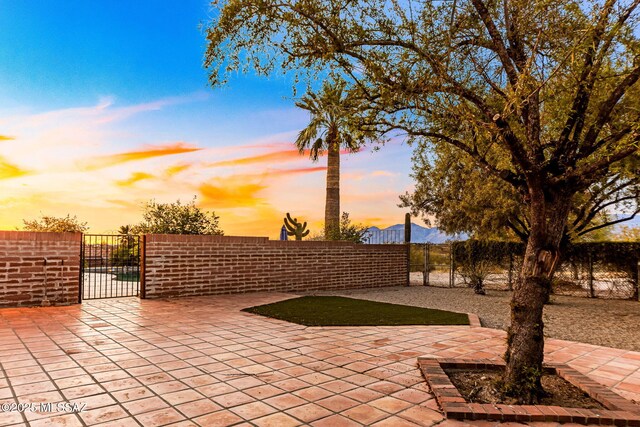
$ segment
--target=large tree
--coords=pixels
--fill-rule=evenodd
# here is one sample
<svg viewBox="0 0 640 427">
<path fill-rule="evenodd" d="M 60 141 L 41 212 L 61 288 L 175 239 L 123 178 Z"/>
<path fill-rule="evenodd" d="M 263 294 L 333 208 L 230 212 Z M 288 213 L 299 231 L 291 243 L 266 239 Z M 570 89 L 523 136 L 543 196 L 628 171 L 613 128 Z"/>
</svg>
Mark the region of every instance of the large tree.
<svg viewBox="0 0 640 427">
<path fill-rule="evenodd" d="M 86 222 L 81 221 L 74 214 L 73 218 L 69 213 L 64 217 L 58 217 L 43 215 L 38 219 L 29 220 L 23 219 L 24 227 L 22 228 L 26 231 L 45 232 L 72 232 L 76 233 L 78 232 L 83 233 L 88 231 L 89 227 Z"/>
<path fill-rule="evenodd" d="M 513 188 L 527 212 L 529 231 L 521 275 L 513 295 L 504 380 L 505 391 L 525 402 L 535 402 L 540 395 L 544 342 L 542 313 L 559 256 L 559 249 L 575 195 L 613 174 L 617 163 L 637 153 L 640 139 L 639 85 L 640 69 L 640 41 L 637 34 L 639 0 L 580 1 L 576 0 L 459 0 L 446 2 L 383 0 L 338 1 L 334 0 L 215 0 L 213 4 L 216 14 L 207 31 L 208 45 L 205 62 L 213 86 L 224 82 L 230 72 L 251 67 L 264 75 L 280 69 L 313 79 L 328 72 L 348 76 L 363 101 L 364 116 L 372 128 L 382 133 L 399 130 L 436 146 L 449 145 L 464 153 L 485 171 Z"/>
<path fill-rule="evenodd" d="M 318 93 L 311 92 L 304 95 L 295 105 L 311 113 L 308 125 L 299 134 L 295 143 L 301 154 L 308 150 L 311 160 L 315 162 L 325 151 L 327 155 L 327 166 L 324 237 L 328 240 L 340 240 L 340 153 L 341 147 L 350 152 L 356 152 L 364 141 L 364 136 L 350 120 L 350 116 L 347 112 L 350 108 L 351 101 L 346 90 L 346 82 L 340 79 L 334 82 L 326 81 Z"/>
<path fill-rule="evenodd" d="M 196 205 L 196 197 L 188 203 L 183 203 L 179 200 L 172 203 L 161 203 L 154 200 L 148 201 L 143 208 L 143 222 L 132 226 L 121 226 L 119 231 L 125 239 L 128 235 L 137 234 L 176 234 L 199 235 L 223 235 L 223 231 L 219 226 L 219 218 L 213 211 L 205 211 Z"/>
</svg>

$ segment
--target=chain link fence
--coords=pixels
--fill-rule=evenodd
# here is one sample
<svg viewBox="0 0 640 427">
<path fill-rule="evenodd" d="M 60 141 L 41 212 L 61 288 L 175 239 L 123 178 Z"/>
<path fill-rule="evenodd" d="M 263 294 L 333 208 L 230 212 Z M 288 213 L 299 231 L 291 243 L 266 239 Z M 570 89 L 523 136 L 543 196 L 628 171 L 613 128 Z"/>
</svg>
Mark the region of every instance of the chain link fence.
<svg viewBox="0 0 640 427">
<path fill-rule="evenodd" d="M 410 244 L 410 285 L 415 286 L 458 287 L 476 287 L 479 281 L 483 290 L 512 290 L 518 280 L 522 264 L 523 245 L 518 243 L 466 241 L 441 244 Z M 565 250 L 564 257 L 556 271 L 552 285 L 554 294 L 587 297 L 621 299 L 638 299 L 638 271 L 640 267 L 640 243 L 603 242 L 595 243 L 576 244 Z"/>
</svg>

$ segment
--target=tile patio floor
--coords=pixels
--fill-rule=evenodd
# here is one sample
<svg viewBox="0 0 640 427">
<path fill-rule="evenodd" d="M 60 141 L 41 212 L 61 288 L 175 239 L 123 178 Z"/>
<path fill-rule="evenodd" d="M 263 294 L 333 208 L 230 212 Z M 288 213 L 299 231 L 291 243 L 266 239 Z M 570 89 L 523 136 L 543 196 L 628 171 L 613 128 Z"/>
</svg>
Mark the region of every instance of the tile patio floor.
<svg viewBox="0 0 640 427">
<path fill-rule="evenodd" d="M 504 331 L 475 327 L 352 327 L 310 328 L 239 312 L 240 308 L 277 301 L 291 295 L 270 293 L 160 300 L 119 299 L 86 301 L 81 306 L 0 310 L 0 402 L 77 402 L 86 404 L 86 410 L 79 413 L 0 412 L 0 426 L 17 425 L 47 426 L 52 425 L 151 426 L 170 425 L 224 426 L 228 425 L 261 426 L 392 426 L 465 425 L 454 421 L 444 421 L 416 366 L 416 358 L 421 355 L 474 358 L 499 358 L 504 349 Z M 547 343 L 548 360 L 564 362 L 630 399 L 640 400 L 640 353 L 550 339 Z"/>
</svg>

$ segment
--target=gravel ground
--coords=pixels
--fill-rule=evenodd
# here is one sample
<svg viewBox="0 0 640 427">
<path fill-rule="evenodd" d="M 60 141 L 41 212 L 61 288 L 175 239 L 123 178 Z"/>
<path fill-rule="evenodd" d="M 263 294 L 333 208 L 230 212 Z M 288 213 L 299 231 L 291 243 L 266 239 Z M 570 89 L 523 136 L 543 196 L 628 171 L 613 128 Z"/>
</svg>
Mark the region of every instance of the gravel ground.
<svg viewBox="0 0 640 427">
<path fill-rule="evenodd" d="M 594 299 L 554 295 L 544 311 L 545 335 L 549 337 L 629 350 L 640 351 L 640 301 Z M 471 312 L 479 316 L 483 326 L 505 330 L 509 324 L 509 306 L 511 292 L 489 290 L 485 296 L 477 295 L 469 288 L 445 288 L 412 286 L 344 291 L 323 294 L 333 294 L 377 301 L 441 309 L 459 312 Z"/>
</svg>

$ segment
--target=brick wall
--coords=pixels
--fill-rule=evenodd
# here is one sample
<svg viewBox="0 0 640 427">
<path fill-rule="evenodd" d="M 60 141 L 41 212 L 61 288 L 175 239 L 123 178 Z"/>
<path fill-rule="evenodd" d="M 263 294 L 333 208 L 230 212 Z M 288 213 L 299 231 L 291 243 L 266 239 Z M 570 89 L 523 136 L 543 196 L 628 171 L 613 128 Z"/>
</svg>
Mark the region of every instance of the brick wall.
<svg viewBox="0 0 640 427">
<path fill-rule="evenodd" d="M 47 297 L 52 305 L 74 304 L 78 302 L 79 284 L 79 266 L 81 237 L 81 233 L 42 233 L 15 231 L 0 231 L 0 307 L 41 305 L 45 295 L 44 281 L 46 267 L 47 287 Z M 45 267 L 45 257 L 47 262 Z"/>
<path fill-rule="evenodd" d="M 265 291 L 299 291 L 349 289 L 371 287 L 400 286 L 407 284 L 407 254 L 405 245 L 359 245 L 343 242 L 271 241 L 266 238 L 245 237 L 160 235 L 147 235 L 145 250 L 145 297 L 151 298 Z"/>
</svg>

